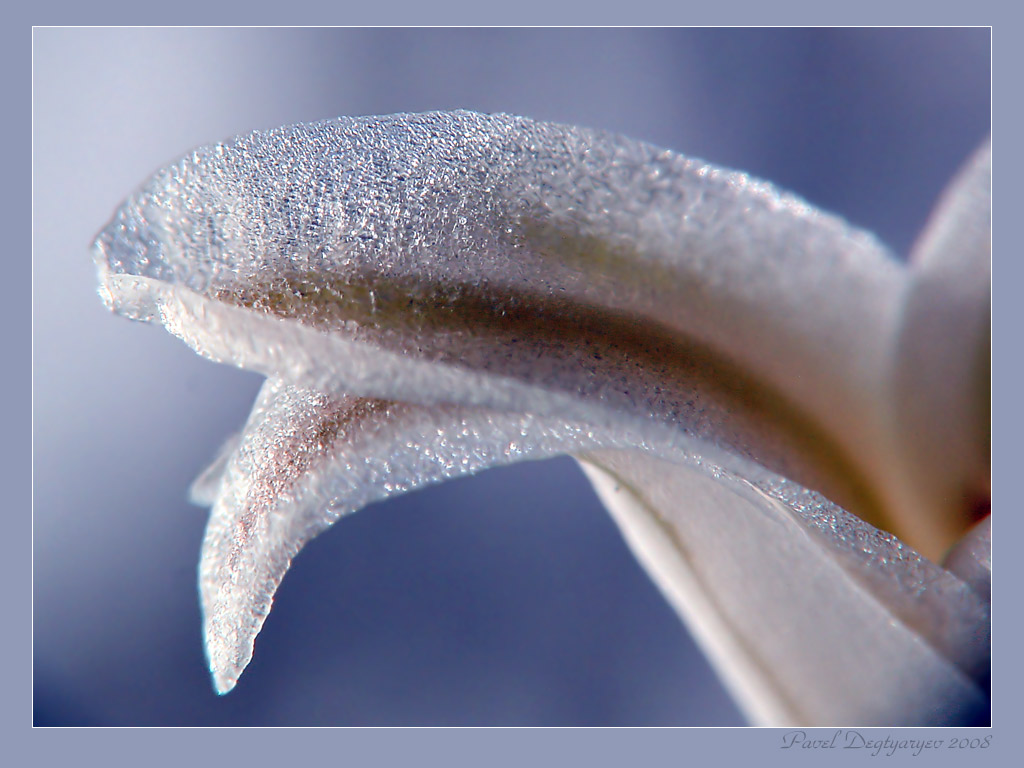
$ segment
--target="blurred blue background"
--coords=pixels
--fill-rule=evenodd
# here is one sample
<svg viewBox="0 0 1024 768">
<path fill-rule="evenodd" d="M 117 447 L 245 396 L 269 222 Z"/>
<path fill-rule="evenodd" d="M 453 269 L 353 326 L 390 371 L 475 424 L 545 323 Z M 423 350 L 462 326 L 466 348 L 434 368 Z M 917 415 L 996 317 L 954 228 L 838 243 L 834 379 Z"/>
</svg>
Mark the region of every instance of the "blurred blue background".
<svg viewBox="0 0 1024 768">
<path fill-rule="evenodd" d="M 115 319 L 100 304 L 87 245 L 121 200 L 153 171 L 191 148 L 249 130 L 342 115 L 467 108 L 605 128 L 767 178 L 874 232 L 904 255 L 947 179 L 990 129 L 989 31 L 985 29 L 403 30 L 35 29 L 34 38 L 34 717 L 36 725 L 731 725 L 743 720 L 681 624 L 632 557 L 575 465 L 568 459 L 519 465 L 421 491 L 346 518 L 297 557 L 236 691 L 216 697 L 205 672 L 195 580 L 205 512 L 186 503 L 186 489 L 227 435 L 242 425 L 260 383 L 258 377 L 204 361 L 162 330 Z"/>
</svg>

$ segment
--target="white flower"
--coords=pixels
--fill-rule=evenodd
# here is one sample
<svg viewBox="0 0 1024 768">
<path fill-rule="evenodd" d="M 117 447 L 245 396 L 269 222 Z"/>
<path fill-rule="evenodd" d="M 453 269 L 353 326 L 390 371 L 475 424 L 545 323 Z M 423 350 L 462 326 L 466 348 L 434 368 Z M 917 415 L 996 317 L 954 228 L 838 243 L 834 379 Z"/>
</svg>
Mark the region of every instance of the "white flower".
<svg viewBox="0 0 1024 768">
<path fill-rule="evenodd" d="M 988 508 L 989 150 L 983 149 L 956 183 L 907 266 L 869 236 L 762 182 L 615 135 L 517 118 L 458 112 L 327 121 L 254 134 L 198 150 L 156 175 L 122 206 L 94 244 L 106 304 L 129 317 L 161 323 L 202 355 L 268 375 L 247 426 L 192 488 L 195 499 L 213 506 L 199 567 L 207 650 L 217 691 L 230 691 L 248 661 L 280 580 L 300 547 L 343 515 L 388 495 L 504 462 L 570 452 L 578 458 L 639 558 L 693 630 L 750 717 L 761 724 L 843 725 L 964 723 L 988 717 L 988 519 L 964 538 L 947 571 L 897 539 L 937 560 Z"/>
</svg>

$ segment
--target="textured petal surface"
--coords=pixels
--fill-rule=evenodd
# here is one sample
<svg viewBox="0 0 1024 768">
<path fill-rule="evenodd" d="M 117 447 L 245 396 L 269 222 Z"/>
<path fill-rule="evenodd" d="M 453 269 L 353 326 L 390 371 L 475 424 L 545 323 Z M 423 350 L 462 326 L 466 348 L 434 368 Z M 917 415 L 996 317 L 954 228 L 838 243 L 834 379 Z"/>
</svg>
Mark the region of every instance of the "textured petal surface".
<svg viewBox="0 0 1024 768">
<path fill-rule="evenodd" d="M 681 448 L 625 432 L 598 431 L 552 419 L 447 406 L 427 407 L 363 398 L 335 398 L 270 380 L 264 387 L 236 453 L 227 461 L 204 544 L 200 571 L 207 649 L 218 690 L 229 691 L 252 656 L 253 642 L 269 612 L 275 590 L 300 547 L 344 514 L 393 494 L 502 463 L 570 452 L 587 452 L 585 464 L 640 558 L 674 603 L 691 620 L 755 721 L 782 724 L 952 723 L 978 717 L 987 700 L 972 680 L 988 668 L 988 605 L 964 583 L 901 544 L 816 495 L 755 468 L 745 466 L 748 482 Z M 632 490 L 629 494 L 607 489 L 609 476 Z M 679 577 L 679 568 L 690 570 L 689 582 Z"/>
<path fill-rule="evenodd" d="M 197 151 L 157 175 L 125 204 L 97 240 L 96 253 L 105 300 L 127 316 L 160 320 L 203 354 L 320 390 L 419 402 L 442 401 L 535 413 L 555 413 L 599 424 L 612 412 L 714 433 L 732 448 L 824 492 L 865 518 L 899 531 L 887 500 L 887 421 L 879 408 L 906 272 L 871 237 L 757 180 L 622 137 L 510 117 L 458 112 L 336 120 L 253 134 Z M 767 412 L 775 423 L 769 431 L 760 424 Z"/>
<path fill-rule="evenodd" d="M 264 385 L 236 451 L 205 474 L 204 486 L 216 485 L 217 495 L 203 545 L 200 578 L 207 652 L 218 691 L 229 691 L 252 656 L 254 640 L 270 610 L 273 594 L 295 555 L 303 545 L 344 514 L 391 495 L 502 463 L 563 453 L 569 449 L 602 445 L 589 431 L 556 421 L 547 423 L 528 416 L 442 406 L 427 407 L 374 399 L 328 395 L 270 380 Z M 224 474 L 215 484 L 208 478 L 216 470 Z"/>
<path fill-rule="evenodd" d="M 908 443 L 898 432 L 942 413 L 925 397 L 924 416 L 905 416 L 892 396 L 915 398 L 904 360 L 920 346 L 933 366 L 961 365 L 963 354 L 944 359 L 922 284 L 948 290 L 947 260 L 926 258 L 912 270 L 896 262 L 871 237 L 757 180 L 622 137 L 506 116 L 459 112 L 336 120 L 257 133 L 201 149 L 159 173 L 121 207 L 94 245 L 104 301 L 125 316 L 159 323 L 205 356 L 269 375 L 247 426 L 192 488 L 196 501 L 213 503 L 200 574 L 207 650 L 218 691 L 230 690 L 247 662 L 283 575 L 302 545 L 344 514 L 385 496 L 504 462 L 568 452 L 579 455 L 640 558 L 678 609 L 689 618 L 755 721 L 845 725 L 971 723 L 987 715 L 988 603 L 975 576 L 978 546 L 951 560 L 958 578 L 868 523 L 920 540 L 932 557 L 963 533 L 968 521 L 928 528 L 929 496 L 903 477 Z M 985 204 L 977 194 L 954 193 L 925 252 L 977 251 Z M 976 289 L 951 316 L 973 322 L 956 349 L 977 354 Z M 969 172 L 958 189 L 981 190 L 980 173 Z M 955 383 L 956 408 L 975 402 Z"/>
<path fill-rule="evenodd" d="M 216 499 L 204 541 L 200 573 L 207 650 L 218 691 L 229 691 L 252 656 L 253 642 L 269 612 L 274 592 L 299 549 L 340 517 L 393 494 L 504 463 L 606 447 L 655 452 L 685 463 L 691 459 L 675 434 L 646 425 L 596 428 L 558 418 L 448 405 L 420 405 L 360 397 L 328 395 L 270 379 L 264 385 L 241 438 L 228 444 L 231 454 L 219 456 L 193 488 L 193 497 L 201 502 L 212 495 Z M 718 454 L 713 446 L 704 446 L 705 453 Z"/>
</svg>

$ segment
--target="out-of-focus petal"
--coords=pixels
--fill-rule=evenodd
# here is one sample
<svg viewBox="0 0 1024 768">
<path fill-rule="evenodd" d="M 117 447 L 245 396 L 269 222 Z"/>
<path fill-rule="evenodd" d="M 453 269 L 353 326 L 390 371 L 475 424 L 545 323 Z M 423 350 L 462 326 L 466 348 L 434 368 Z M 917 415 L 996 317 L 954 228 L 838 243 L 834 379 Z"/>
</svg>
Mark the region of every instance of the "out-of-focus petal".
<svg viewBox="0 0 1024 768">
<path fill-rule="evenodd" d="M 913 251 L 909 285 L 900 323 L 901 329 L 894 352 L 892 433 L 898 442 L 896 479 L 900 506 L 906 511 L 907 534 L 936 559 L 979 517 L 989 512 L 990 433 L 991 147 L 985 143 L 950 184 Z"/>
<path fill-rule="evenodd" d="M 971 586 L 978 595 L 987 602 L 991 602 L 991 573 L 992 569 L 991 540 L 991 517 L 990 514 L 974 525 L 954 546 L 943 561 L 943 567 Z"/>
<path fill-rule="evenodd" d="M 583 456 L 583 466 L 642 564 L 686 621 L 753 722 L 771 725 L 929 725 L 978 724 L 988 718 L 988 698 L 981 681 L 988 671 L 988 605 L 968 585 L 899 542 L 812 493 L 777 478 L 742 479 L 722 470 L 709 475 L 653 456 L 621 451 L 598 451 Z"/>
</svg>

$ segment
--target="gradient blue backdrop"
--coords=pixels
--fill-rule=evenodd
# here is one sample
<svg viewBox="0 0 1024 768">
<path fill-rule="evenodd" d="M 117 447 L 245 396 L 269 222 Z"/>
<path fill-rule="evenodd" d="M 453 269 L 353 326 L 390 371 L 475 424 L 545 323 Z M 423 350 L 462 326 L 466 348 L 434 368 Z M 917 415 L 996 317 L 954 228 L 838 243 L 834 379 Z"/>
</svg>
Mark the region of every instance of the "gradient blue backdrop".
<svg viewBox="0 0 1024 768">
<path fill-rule="evenodd" d="M 676 617 L 634 561 L 576 467 L 568 459 L 520 465 L 415 493 L 345 519 L 301 553 L 283 584 L 251 665 L 233 694 L 214 696 L 202 654 L 195 574 L 206 512 L 186 503 L 186 487 L 229 433 L 242 425 L 260 381 L 256 376 L 206 362 L 161 330 L 126 322 L 106 313 L 98 299 L 87 245 L 121 200 L 151 172 L 192 147 L 246 131 L 340 115 L 465 108 L 606 128 L 768 178 L 874 232 L 905 254 L 947 178 L 989 131 L 989 30 L 167 30 L 37 29 L 34 34 L 34 700 L 36 725 L 732 725 L 743 721 Z"/>
</svg>

